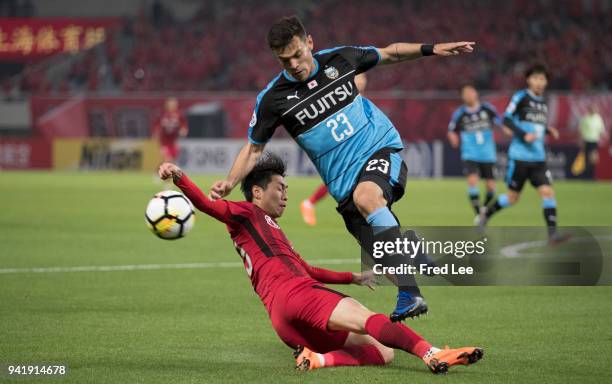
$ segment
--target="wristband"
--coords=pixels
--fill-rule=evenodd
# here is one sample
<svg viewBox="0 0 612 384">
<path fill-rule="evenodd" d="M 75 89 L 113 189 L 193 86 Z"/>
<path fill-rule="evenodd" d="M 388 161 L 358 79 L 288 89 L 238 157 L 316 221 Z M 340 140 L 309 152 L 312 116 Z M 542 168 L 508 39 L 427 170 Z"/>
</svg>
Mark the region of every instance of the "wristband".
<svg viewBox="0 0 612 384">
<path fill-rule="evenodd" d="M 424 56 L 429 56 L 434 55 L 434 44 L 422 44 L 420 48 L 421 54 Z"/>
</svg>

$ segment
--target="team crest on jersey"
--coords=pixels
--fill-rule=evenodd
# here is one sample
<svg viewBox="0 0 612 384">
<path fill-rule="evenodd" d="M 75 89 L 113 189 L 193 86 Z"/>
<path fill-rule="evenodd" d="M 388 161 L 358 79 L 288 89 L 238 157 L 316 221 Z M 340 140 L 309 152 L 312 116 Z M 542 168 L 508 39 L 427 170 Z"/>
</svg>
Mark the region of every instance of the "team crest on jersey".
<svg viewBox="0 0 612 384">
<path fill-rule="evenodd" d="M 249 124 L 249 128 L 250 126 L 251 128 L 255 126 L 257 122 L 257 119 L 256 114 L 254 111 L 253 114 Z"/>
<path fill-rule="evenodd" d="M 278 225 L 270 216 L 266 215 L 265 216 L 266 222 L 272 227 L 277 229 L 281 229 L 280 228 Z"/>
<path fill-rule="evenodd" d="M 339 72 L 335 67 L 331 66 L 329 67 L 327 67 L 324 71 L 325 75 L 330 79 L 333 80 L 339 77 Z"/>
<path fill-rule="evenodd" d="M 480 114 L 480 118 L 482 119 L 486 119 L 487 117 L 487 113 L 485 111 L 481 111 Z"/>
</svg>

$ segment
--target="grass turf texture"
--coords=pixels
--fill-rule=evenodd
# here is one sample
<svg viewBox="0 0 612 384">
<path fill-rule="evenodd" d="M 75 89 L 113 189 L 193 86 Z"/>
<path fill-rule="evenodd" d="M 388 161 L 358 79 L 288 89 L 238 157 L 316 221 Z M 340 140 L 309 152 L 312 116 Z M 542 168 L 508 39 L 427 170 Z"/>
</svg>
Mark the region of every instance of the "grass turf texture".
<svg viewBox="0 0 612 384">
<path fill-rule="evenodd" d="M 305 373 L 293 372 L 291 351 L 278 339 L 242 268 L 60 273 L 0 274 L 0 363 L 67 363 L 70 372 L 61 382 L 144 382 L 148 383 L 221 382 L 255 383 L 260 382 L 447 382 L 451 383 L 562 382 L 606 382 L 612 374 L 608 359 L 612 354 L 612 287 L 424 287 L 430 307 L 430 316 L 406 323 L 437 346 L 479 345 L 485 348 L 485 358 L 475 366 L 454 368 L 446 377 L 434 377 L 420 360 L 398 351 L 394 362 L 386 367 L 334 368 Z M 239 261 L 223 225 L 199 213 L 192 233 L 186 238 L 175 242 L 159 240 L 145 229 L 143 212 L 148 199 L 163 187 L 153 183 L 151 174 L 109 173 L 31 173 L 1 172 L 0 177 L 0 269 L 9 268 Z M 315 229 L 304 226 L 299 215 L 299 201 L 309 195 L 319 182 L 317 178 L 288 178 L 290 204 L 280 223 L 297 250 L 308 260 L 331 258 L 357 258 L 360 250 L 347 232 L 329 196 L 318 207 L 319 224 Z M 407 194 L 394 208 L 404 225 L 470 225 L 473 215 L 467 200 L 465 181 L 457 180 L 409 180 Z M 555 187 L 559 204 L 559 220 L 562 225 L 612 225 L 612 184 L 558 182 Z M 521 203 L 493 218 L 493 225 L 544 225 L 539 201 L 533 189 L 527 186 Z M 361 287 L 339 286 L 340 290 L 353 296 L 373 310 L 388 313 L 394 304 L 394 288 L 382 287 L 373 293 Z M 193 177 L 203 188 L 210 185 L 214 177 Z M 358 265 L 320 265 L 336 269 L 358 269 Z M 236 191 L 231 198 L 241 198 Z"/>
</svg>

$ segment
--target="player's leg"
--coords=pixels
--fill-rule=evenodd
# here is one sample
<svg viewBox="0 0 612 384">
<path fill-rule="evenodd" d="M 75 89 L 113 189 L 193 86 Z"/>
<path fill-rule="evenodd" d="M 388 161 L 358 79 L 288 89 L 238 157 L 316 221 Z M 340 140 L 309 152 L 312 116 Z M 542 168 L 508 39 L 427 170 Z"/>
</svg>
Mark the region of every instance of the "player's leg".
<svg viewBox="0 0 612 384">
<path fill-rule="evenodd" d="M 422 359 L 434 373 L 445 373 L 450 366 L 458 364 L 468 365 L 480 359 L 483 352 L 481 348 L 471 347 L 441 350 L 433 346 L 425 339 L 404 324 L 391 322 L 385 315 L 374 313 L 349 296 L 339 301 L 330 316 L 328 322 L 328 328 L 333 331 L 347 331 L 362 335 L 367 334 L 384 346 L 394 349 L 399 349 L 414 355 Z"/>
<path fill-rule="evenodd" d="M 522 188 L 529 175 L 529 167 L 523 162 L 513 160 L 509 160 L 506 177 L 506 181 L 508 188 L 507 192 L 499 195 L 484 211 L 480 216 L 479 227 L 483 228 L 491 217 L 503 209 L 512 205 L 518 202 Z"/>
<path fill-rule="evenodd" d="M 327 367 L 348 366 L 382 365 L 390 363 L 394 357 L 394 350 L 383 345 L 371 336 L 350 332 L 343 347 L 337 350 L 325 353 L 318 353 L 311 350 L 306 347 L 300 347 L 293 353 L 296 360 L 296 368 L 301 370 Z"/>
<path fill-rule="evenodd" d="M 540 196 L 542 200 L 543 214 L 549 234 L 549 236 L 556 232 L 557 220 L 557 215 L 556 211 L 557 205 L 553 188 L 549 185 L 540 185 L 537 189 Z"/>
<path fill-rule="evenodd" d="M 175 162 L 171 155 L 172 151 L 167 142 L 159 142 L 159 155 L 162 162 Z M 158 175 L 156 170 L 154 174 L 153 179 L 156 184 L 163 184 L 165 189 L 170 189 L 174 186 L 171 180 L 161 180 Z"/>
<path fill-rule="evenodd" d="M 179 155 L 179 146 L 177 141 L 173 141 L 168 147 L 168 155 L 170 159 L 169 161 L 172 162 L 176 163 L 178 161 Z"/>
<path fill-rule="evenodd" d="M 477 173 L 473 173 L 468 175 L 467 179 L 468 185 L 468 196 L 472 207 L 477 215 L 480 213 L 479 189 L 478 185 L 479 181 L 479 177 Z"/>
<path fill-rule="evenodd" d="M 489 205 L 489 204 L 493 199 L 495 195 L 496 189 L 496 184 L 494 172 L 494 163 L 482 163 L 480 167 L 481 176 L 485 181 L 486 193 L 484 202 L 483 206 L 485 207 Z"/>
<path fill-rule="evenodd" d="M 557 229 L 557 203 L 552 185 L 552 179 L 551 174 L 545 163 L 538 163 L 533 169 L 530 179 L 531 183 L 537 190 L 542 200 L 543 215 L 546 223 L 549 239 L 549 243 L 552 245 L 563 242 L 569 239 L 569 236 L 565 234 L 560 234 Z"/>
<path fill-rule="evenodd" d="M 163 142 L 160 146 L 160 153 L 164 162 L 169 162 L 176 163 L 178 158 L 179 150 L 178 146 L 176 142 L 172 143 L 173 142 Z M 172 179 L 163 180 L 164 188 L 169 189 L 173 189 L 174 185 L 171 180 Z"/>
<path fill-rule="evenodd" d="M 478 186 L 479 180 L 477 163 L 470 161 L 464 161 L 464 174 L 466 175 L 468 186 L 468 197 L 471 205 L 474 210 L 476 215 L 479 215 L 480 211 L 479 190 Z"/>
<path fill-rule="evenodd" d="M 311 226 L 316 225 L 316 219 L 315 204 L 327 195 L 328 191 L 326 184 L 321 184 L 308 199 L 301 202 L 300 208 L 303 219 L 305 223 Z"/>
<path fill-rule="evenodd" d="M 163 162 L 172 162 L 171 150 L 169 145 L 165 143 L 162 143 L 160 146 L 160 155 L 162 159 Z"/>
<path fill-rule="evenodd" d="M 344 300 L 347 296 L 334 290 L 321 285 L 308 285 L 301 288 L 286 290 L 288 297 L 281 297 L 285 301 L 279 303 L 277 299 L 271 317 L 274 325 L 281 338 L 291 345 L 298 345 L 293 355 L 296 359 L 296 369 L 303 370 L 309 370 L 325 367 L 355 365 L 381 365 L 390 362 L 393 358 L 393 350 L 383 345 L 370 336 L 341 330 L 333 330 L 329 328 L 329 319 L 340 301 Z"/>
<path fill-rule="evenodd" d="M 373 155 L 366 163 L 359 177 L 358 183 L 352 194 L 352 203 L 372 231 L 373 241 L 394 241 L 403 237 L 398 219 L 391 210 L 392 203 L 398 200 L 403 196 L 406 180 L 407 168 L 397 150 L 383 149 Z M 397 275 L 398 292 L 396 306 L 390 316 L 393 321 L 401 321 L 408 317 L 414 317 L 427 312 L 428 308 L 415 280 L 413 275 Z M 386 266 L 396 266 L 414 261 L 400 255 L 389 255 L 382 258 L 381 262 Z M 365 243 L 361 240 L 361 234 L 362 228 L 348 228 L 365 249 L 370 249 L 371 244 Z M 412 237 L 416 237 L 413 232 L 409 232 Z"/>
<path fill-rule="evenodd" d="M 585 155 L 586 159 L 585 164 L 585 177 L 588 179 L 594 179 L 595 169 L 599 161 L 598 143 L 589 142 L 585 142 Z"/>
</svg>

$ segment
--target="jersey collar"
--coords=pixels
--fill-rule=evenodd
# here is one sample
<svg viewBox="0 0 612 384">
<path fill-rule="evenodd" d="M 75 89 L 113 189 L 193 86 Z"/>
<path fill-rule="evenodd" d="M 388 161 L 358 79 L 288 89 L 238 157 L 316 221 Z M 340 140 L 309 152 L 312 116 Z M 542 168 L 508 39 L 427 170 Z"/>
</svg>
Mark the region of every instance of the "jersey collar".
<svg viewBox="0 0 612 384">
<path fill-rule="evenodd" d="M 538 101 L 542 101 L 543 99 L 543 97 L 535 95 L 531 90 L 527 89 L 526 88 L 526 92 L 529 96 Z"/>
<path fill-rule="evenodd" d="M 482 104 L 479 102 L 475 108 L 471 108 L 464 104 L 464 108 L 466 112 L 470 113 L 474 113 L 479 112 L 482 108 Z"/>
<path fill-rule="evenodd" d="M 315 66 L 314 70 L 305 81 L 307 81 L 311 79 L 317 74 L 319 69 L 319 65 L 318 61 L 314 56 L 313 58 L 315 65 Z M 300 82 L 292 76 L 285 70 L 283 70 L 283 76 L 288 80 L 294 82 Z"/>
</svg>

